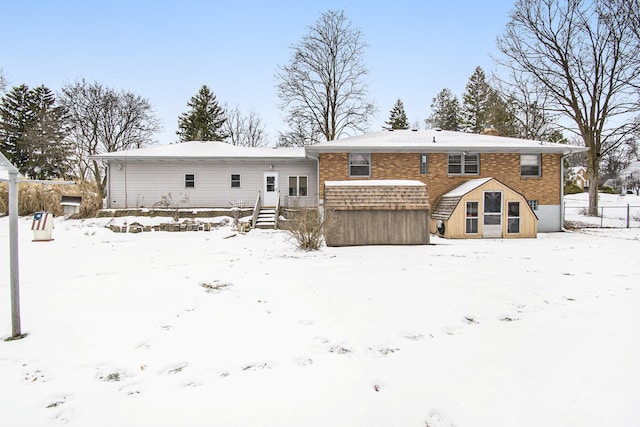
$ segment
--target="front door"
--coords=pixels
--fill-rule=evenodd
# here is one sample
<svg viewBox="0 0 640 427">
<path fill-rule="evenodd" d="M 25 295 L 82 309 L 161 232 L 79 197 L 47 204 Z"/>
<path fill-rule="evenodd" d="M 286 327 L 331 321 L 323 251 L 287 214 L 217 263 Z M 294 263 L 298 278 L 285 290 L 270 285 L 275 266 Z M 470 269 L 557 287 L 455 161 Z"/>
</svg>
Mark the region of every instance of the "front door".
<svg viewBox="0 0 640 427">
<path fill-rule="evenodd" d="M 483 230 L 482 235 L 486 238 L 502 238 L 502 191 L 486 191 L 484 194 L 483 223 Z"/>
<path fill-rule="evenodd" d="M 278 172 L 264 172 L 263 197 L 262 206 L 276 206 L 277 201 L 279 193 L 278 190 Z"/>
</svg>

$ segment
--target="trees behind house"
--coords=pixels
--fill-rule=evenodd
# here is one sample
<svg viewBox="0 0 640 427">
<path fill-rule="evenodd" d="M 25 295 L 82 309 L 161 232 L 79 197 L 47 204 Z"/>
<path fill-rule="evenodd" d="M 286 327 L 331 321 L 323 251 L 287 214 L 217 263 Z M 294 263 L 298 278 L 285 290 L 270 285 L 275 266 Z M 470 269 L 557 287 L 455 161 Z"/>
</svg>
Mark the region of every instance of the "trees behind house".
<svg viewBox="0 0 640 427">
<path fill-rule="evenodd" d="M 65 125 L 65 109 L 56 103 L 54 94 L 43 85 L 30 90 L 27 85 L 23 84 L 15 87 L 9 92 L 3 96 L 0 108 L 0 148 L 5 155 L 18 169 L 22 174 L 35 179 L 47 179 L 68 177 L 72 169 L 71 160 L 71 148 L 66 138 L 68 130 Z"/>
<path fill-rule="evenodd" d="M 67 109 L 71 134 L 71 140 L 73 145 L 78 178 L 84 180 L 90 175 L 95 181 L 99 192 L 103 197 L 106 181 L 106 177 L 102 163 L 88 158 L 92 155 L 143 147 L 151 143 L 154 135 L 161 128 L 149 101 L 145 98 L 128 91 L 118 91 L 104 86 L 99 82 L 89 83 L 83 79 L 66 85 L 62 89 L 62 103 Z"/>
<path fill-rule="evenodd" d="M 401 99 L 397 99 L 390 113 L 389 119 L 385 123 L 392 129 L 409 129 L 409 122 L 407 118 L 403 103 Z"/>
<path fill-rule="evenodd" d="M 299 43 L 292 46 L 293 53 L 289 64 L 281 67 L 276 75 L 278 95 L 281 100 L 281 108 L 286 111 L 288 117 L 287 121 L 295 127 L 291 131 L 306 138 L 305 145 L 319 141 L 313 139 L 319 133 L 324 140 L 335 140 L 345 133 L 366 130 L 369 120 L 376 110 L 373 102 L 368 99 L 367 86 L 365 79 L 369 69 L 364 65 L 363 57 L 366 46 L 361 31 L 353 27 L 342 11 L 326 11 L 315 24 L 309 27 L 308 32 Z M 280 141 L 286 141 L 289 136 L 283 135 Z"/>
<path fill-rule="evenodd" d="M 572 122 L 571 130 L 579 135 L 589 149 L 587 167 L 590 183 L 589 210 L 592 215 L 597 215 L 598 201 L 597 197 L 598 177 L 602 158 L 621 144 L 625 138 L 639 123 L 631 118 L 638 111 L 637 90 L 640 85 L 640 46 L 638 32 L 637 12 L 629 10 L 630 4 L 638 5 L 636 1 L 595 0 L 591 1 L 555 0 L 518 0 L 515 5 L 510 21 L 502 35 L 498 39 L 498 48 L 504 56 L 500 64 L 531 79 L 538 89 L 547 95 L 547 108 Z"/>
<path fill-rule="evenodd" d="M 227 136 L 227 140 L 230 144 L 238 146 L 257 147 L 261 147 L 267 145 L 267 139 L 266 126 L 262 121 L 259 115 L 253 111 L 245 115 L 240 111 L 238 106 L 231 108 L 225 108 L 224 116 L 226 117 L 223 127 L 224 132 Z"/>
<path fill-rule="evenodd" d="M 186 105 L 191 109 L 179 116 L 177 134 L 181 142 L 188 141 L 223 141 L 227 136 L 223 127 L 226 120 L 223 108 L 219 104 L 216 97 L 207 85 L 203 85 L 199 90 L 197 94 L 192 97 Z"/>
<path fill-rule="evenodd" d="M 458 99 L 449 88 L 445 88 L 434 97 L 431 104 L 431 114 L 425 121 L 426 128 L 434 128 L 443 130 L 456 131 L 460 131 L 460 122 L 461 114 L 460 105 Z"/>
</svg>

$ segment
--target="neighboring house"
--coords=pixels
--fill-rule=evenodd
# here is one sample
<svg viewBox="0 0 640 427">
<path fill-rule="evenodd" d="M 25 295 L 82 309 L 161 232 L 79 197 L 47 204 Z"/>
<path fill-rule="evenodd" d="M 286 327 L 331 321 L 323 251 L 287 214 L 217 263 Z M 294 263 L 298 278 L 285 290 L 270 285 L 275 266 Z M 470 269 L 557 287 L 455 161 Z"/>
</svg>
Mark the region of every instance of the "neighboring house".
<svg viewBox="0 0 640 427">
<path fill-rule="evenodd" d="M 417 181 L 427 186 L 414 217 L 410 211 L 397 215 L 412 224 L 433 206 L 437 207 L 444 196 L 469 181 L 485 178 L 487 185 L 500 185 L 500 189 L 486 189 L 500 195 L 500 204 L 488 206 L 483 197 L 478 197 L 479 231 L 499 220 L 502 237 L 528 237 L 537 232 L 558 231 L 562 229 L 563 157 L 587 148 L 537 141 L 439 130 L 395 130 L 377 132 L 313 145 L 302 148 L 259 148 L 239 147 L 219 142 L 191 142 L 92 156 L 107 163 L 107 208 L 151 207 L 169 193 L 174 200 L 184 200 L 184 207 L 227 207 L 238 204 L 252 208 L 259 195 L 261 206 L 300 205 L 324 208 L 327 182 L 344 187 L 347 181 L 377 181 L 380 202 L 384 211 L 412 210 L 410 200 L 395 200 L 393 194 L 410 194 L 400 181 Z M 521 233 L 509 233 L 509 226 L 517 219 L 510 210 L 509 202 L 519 201 L 519 214 L 527 216 L 530 212 L 521 205 L 525 200 L 535 215 L 528 217 L 520 216 Z M 450 229 L 465 228 L 466 216 L 453 209 L 447 220 Z M 349 210 L 369 210 L 352 197 Z M 429 227 L 434 231 L 437 220 L 432 213 Z M 529 228 L 530 218 L 537 218 L 537 223 Z M 499 206 L 499 212 L 489 211 Z M 410 227 L 418 232 L 420 227 Z"/>
<path fill-rule="evenodd" d="M 628 191 L 633 191 L 637 193 L 640 188 L 640 161 L 635 161 L 628 164 L 630 165 L 620 172 L 619 178 L 622 185 L 622 189 L 625 194 Z"/>
<path fill-rule="evenodd" d="M 577 186 L 583 190 L 588 190 L 589 186 L 589 181 L 587 173 L 587 168 L 583 166 L 578 166 L 569 168 L 569 181 Z"/>
<path fill-rule="evenodd" d="M 470 180 L 480 178 L 494 178 L 514 192 L 521 194 L 535 213 L 538 219 L 537 232 L 558 231 L 562 229 L 563 157 L 575 152 L 586 151 L 584 147 L 486 135 L 434 130 L 396 130 L 378 132 L 318 144 L 306 147 L 307 156 L 318 159 L 319 185 L 318 191 L 321 202 L 325 195 L 323 183 L 327 181 L 360 180 L 416 180 L 426 184 L 431 205 L 436 206 L 442 196 Z M 500 224 L 508 223 L 508 208 L 501 206 Z M 479 208 L 481 213 L 486 209 L 481 201 Z M 490 216 L 488 220 L 496 220 Z"/>
<path fill-rule="evenodd" d="M 225 207 L 236 206 L 253 207 L 259 194 L 261 198 L 260 204 L 266 206 L 287 205 L 292 198 L 301 205 L 317 206 L 317 165 L 315 161 L 306 157 L 303 148 L 262 148 L 240 147 L 220 142 L 187 142 L 104 154 L 92 156 L 107 163 L 106 208 L 149 208 L 170 194 L 173 201 L 183 207 Z"/>
</svg>

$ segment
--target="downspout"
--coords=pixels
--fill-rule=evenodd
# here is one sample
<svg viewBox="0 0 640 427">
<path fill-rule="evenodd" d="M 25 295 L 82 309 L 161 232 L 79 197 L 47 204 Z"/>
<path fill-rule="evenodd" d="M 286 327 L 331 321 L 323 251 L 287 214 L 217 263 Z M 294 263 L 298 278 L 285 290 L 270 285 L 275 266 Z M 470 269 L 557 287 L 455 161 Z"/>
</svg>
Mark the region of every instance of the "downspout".
<svg viewBox="0 0 640 427">
<path fill-rule="evenodd" d="M 566 231 L 564 227 L 565 208 L 564 199 L 564 172 L 565 174 L 564 167 L 564 162 L 566 158 L 572 154 L 570 150 L 569 154 L 566 154 L 561 157 L 561 163 L 560 186 L 560 222 L 559 220 L 560 226 L 560 231 Z"/>
</svg>

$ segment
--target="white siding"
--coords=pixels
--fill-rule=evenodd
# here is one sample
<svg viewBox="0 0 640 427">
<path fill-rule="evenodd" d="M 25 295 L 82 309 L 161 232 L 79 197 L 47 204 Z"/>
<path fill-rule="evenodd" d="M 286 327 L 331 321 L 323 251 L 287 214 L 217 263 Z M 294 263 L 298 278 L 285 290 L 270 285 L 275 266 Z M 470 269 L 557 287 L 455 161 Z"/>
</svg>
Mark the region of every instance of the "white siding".
<svg viewBox="0 0 640 427">
<path fill-rule="evenodd" d="M 281 204 L 286 205 L 288 190 L 288 177 L 292 175 L 308 177 L 308 196 L 301 199 L 301 204 L 317 205 L 317 168 L 316 161 L 312 159 L 296 160 L 275 160 L 237 161 L 131 160 L 125 163 L 113 160 L 110 170 L 108 189 L 108 208 L 118 208 L 151 207 L 165 196 L 170 194 L 174 202 L 179 202 L 180 207 L 229 207 L 232 202 L 243 201 L 247 207 L 253 207 L 259 191 L 263 191 L 263 182 L 264 172 L 279 172 L 279 187 L 281 194 Z M 195 174 L 195 188 L 185 188 L 185 174 Z M 241 174 L 241 188 L 231 188 L 231 174 Z M 189 202 L 180 202 L 186 198 Z"/>
<path fill-rule="evenodd" d="M 538 210 L 534 211 L 538 218 L 538 232 L 554 232 L 561 231 L 562 227 L 560 217 L 561 213 L 561 209 L 560 205 L 539 205 Z"/>
</svg>

